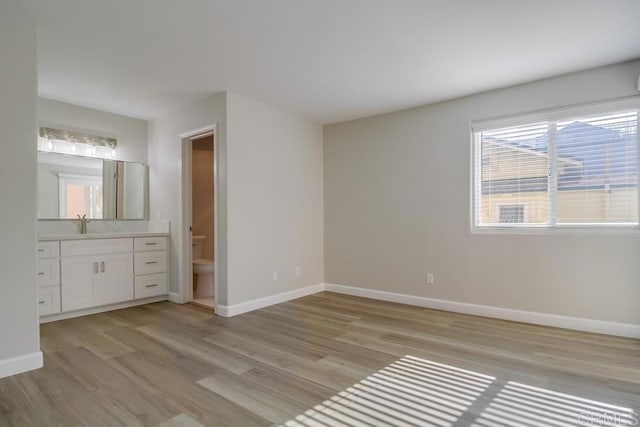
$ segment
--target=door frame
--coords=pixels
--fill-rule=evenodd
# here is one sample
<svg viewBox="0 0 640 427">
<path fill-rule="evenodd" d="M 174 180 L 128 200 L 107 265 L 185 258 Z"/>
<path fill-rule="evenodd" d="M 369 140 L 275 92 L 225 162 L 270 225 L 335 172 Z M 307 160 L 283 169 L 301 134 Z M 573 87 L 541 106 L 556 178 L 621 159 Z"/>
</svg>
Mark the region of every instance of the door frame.
<svg viewBox="0 0 640 427">
<path fill-rule="evenodd" d="M 179 255 L 179 297 L 182 304 L 193 300 L 192 238 L 192 154 L 193 140 L 213 135 L 214 205 L 214 303 L 214 311 L 217 311 L 219 303 L 219 258 L 219 247 L 218 210 L 219 206 L 218 201 L 219 172 L 218 165 L 218 145 L 217 122 L 206 127 L 183 133 L 179 135 L 180 160 L 179 165 L 181 176 L 180 196 L 181 206 L 178 224 L 180 246 Z"/>
</svg>

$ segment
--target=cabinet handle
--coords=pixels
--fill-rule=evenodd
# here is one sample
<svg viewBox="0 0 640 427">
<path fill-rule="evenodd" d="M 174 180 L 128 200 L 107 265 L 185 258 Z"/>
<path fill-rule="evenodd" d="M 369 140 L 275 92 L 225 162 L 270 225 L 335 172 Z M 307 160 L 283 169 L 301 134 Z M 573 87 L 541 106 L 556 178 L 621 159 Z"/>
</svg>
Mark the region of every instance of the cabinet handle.
<svg viewBox="0 0 640 427">
<path fill-rule="evenodd" d="M 38 272 L 39 277 L 40 276 L 44 276 L 45 274 L 45 272 Z"/>
<path fill-rule="evenodd" d="M 157 264 L 159 262 L 155 261 L 149 261 L 144 263 L 147 265 Z"/>
<path fill-rule="evenodd" d="M 99 271 L 99 267 L 97 262 L 94 262 L 94 274 L 97 274 Z"/>
<path fill-rule="evenodd" d="M 45 301 L 39 301 L 40 306 L 41 304 L 45 304 Z"/>
<path fill-rule="evenodd" d="M 149 242 L 145 243 L 146 246 L 150 246 L 157 245 L 157 242 Z"/>
<path fill-rule="evenodd" d="M 38 252 L 43 252 L 46 250 L 43 248 L 38 248 Z"/>
<path fill-rule="evenodd" d="M 149 284 L 151 285 L 147 285 L 144 287 L 149 288 L 158 286 L 158 284 Z"/>
<path fill-rule="evenodd" d="M 106 272 L 105 271 L 105 263 L 104 261 L 100 263 L 100 268 L 102 273 Z"/>
</svg>

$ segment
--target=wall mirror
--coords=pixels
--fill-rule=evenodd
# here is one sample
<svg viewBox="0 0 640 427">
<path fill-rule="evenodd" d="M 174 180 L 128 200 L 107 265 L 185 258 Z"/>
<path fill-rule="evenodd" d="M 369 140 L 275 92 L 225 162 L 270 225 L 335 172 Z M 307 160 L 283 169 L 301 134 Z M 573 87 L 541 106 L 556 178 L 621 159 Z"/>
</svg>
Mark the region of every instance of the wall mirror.
<svg viewBox="0 0 640 427">
<path fill-rule="evenodd" d="M 39 151 L 38 156 L 38 219 L 73 219 L 86 214 L 89 219 L 148 219 L 148 172 L 145 164 Z"/>
</svg>

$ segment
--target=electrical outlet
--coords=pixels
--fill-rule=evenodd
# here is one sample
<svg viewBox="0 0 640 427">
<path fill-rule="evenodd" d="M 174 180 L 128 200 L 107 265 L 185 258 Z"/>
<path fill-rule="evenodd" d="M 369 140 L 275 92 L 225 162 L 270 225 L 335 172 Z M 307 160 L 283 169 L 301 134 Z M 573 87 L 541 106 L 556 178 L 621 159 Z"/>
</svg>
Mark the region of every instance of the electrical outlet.
<svg viewBox="0 0 640 427">
<path fill-rule="evenodd" d="M 434 274 L 432 273 L 427 273 L 426 276 L 426 281 L 425 279 L 426 285 L 434 285 Z"/>
<path fill-rule="evenodd" d="M 277 281 L 279 278 L 278 271 L 273 270 L 272 275 L 273 281 Z"/>
<path fill-rule="evenodd" d="M 301 277 L 302 271 L 302 270 L 300 266 L 297 266 L 295 269 L 295 275 L 299 277 L 300 275 Z"/>
</svg>

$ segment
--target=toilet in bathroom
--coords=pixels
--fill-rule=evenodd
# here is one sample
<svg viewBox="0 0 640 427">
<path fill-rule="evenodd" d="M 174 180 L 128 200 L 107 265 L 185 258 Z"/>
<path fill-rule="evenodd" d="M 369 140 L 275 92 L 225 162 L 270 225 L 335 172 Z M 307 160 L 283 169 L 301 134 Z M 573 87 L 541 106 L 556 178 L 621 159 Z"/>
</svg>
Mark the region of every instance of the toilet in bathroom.
<svg viewBox="0 0 640 427">
<path fill-rule="evenodd" d="M 204 258 L 204 247 L 206 240 L 206 236 L 198 235 L 194 235 L 192 238 L 192 260 L 194 280 L 194 298 L 199 297 L 210 297 L 214 295 L 214 261 L 211 259 Z"/>
</svg>

